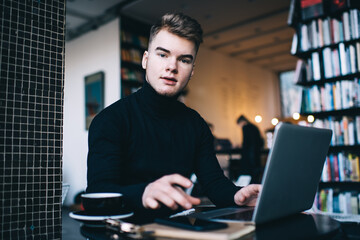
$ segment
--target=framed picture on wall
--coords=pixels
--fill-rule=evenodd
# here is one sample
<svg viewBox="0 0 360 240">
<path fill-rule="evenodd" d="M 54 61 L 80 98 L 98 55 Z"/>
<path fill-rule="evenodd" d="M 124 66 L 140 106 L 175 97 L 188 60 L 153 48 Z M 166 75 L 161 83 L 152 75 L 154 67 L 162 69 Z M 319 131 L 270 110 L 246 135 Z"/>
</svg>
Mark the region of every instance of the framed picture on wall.
<svg viewBox="0 0 360 240">
<path fill-rule="evenodd" d="M 88 130 L 92 120 L 96 115 L 98 113 L 104 108 L 104 72 L 101 71 L 87 76 L 85 76 L 85 122 L 86 130 Z"/>
</svg>

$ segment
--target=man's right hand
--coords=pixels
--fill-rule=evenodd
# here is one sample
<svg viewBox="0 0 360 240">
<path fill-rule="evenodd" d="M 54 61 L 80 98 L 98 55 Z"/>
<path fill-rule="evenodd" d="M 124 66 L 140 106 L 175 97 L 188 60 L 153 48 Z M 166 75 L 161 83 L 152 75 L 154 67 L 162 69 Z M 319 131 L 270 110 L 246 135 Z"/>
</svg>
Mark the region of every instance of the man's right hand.
<svg viewBox="0 0 360 240">
<path fill-rule="evenodd" d="M 187 188 L 191 187 L 193 183 L 189 179 L 182 176 L 178 174 L 170 174 L 172 175 L 167 175 L 151 183 L 146 187 L 142 197 L 142 202 L 145 208 L 149 208 L 154 209 L 160 208 L 160 203 L 161 203 L 174 210 L 175 210 L 180 206 L 186 209 L 190 209 L 194 205 L 200 204 L 200 199 L 190 196 L 183 191 L 181 187 Z"/>
</svg>

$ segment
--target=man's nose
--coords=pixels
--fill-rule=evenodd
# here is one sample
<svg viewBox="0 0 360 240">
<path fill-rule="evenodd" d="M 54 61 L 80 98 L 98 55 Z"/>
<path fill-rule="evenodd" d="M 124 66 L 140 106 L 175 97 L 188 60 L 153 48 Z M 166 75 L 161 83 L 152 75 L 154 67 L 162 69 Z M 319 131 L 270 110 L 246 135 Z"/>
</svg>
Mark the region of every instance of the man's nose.
<svg viewBox="0 0 360 240">
<path fill-rule="evenodd" d="M 178 68 L 177 63 L 178 63 L 176 58 L 168 58 L 167 67 L 167 69 L 165 70 L 172 72 L 177 73 L 178 69 L 177 71 Z"/>
</svg>

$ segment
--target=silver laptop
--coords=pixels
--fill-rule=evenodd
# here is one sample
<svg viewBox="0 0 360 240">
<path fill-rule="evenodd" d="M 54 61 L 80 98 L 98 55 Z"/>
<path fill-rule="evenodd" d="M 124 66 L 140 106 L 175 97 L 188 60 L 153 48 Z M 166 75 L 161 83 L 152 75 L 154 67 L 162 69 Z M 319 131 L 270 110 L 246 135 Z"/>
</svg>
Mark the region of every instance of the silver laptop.
<svg viewBox="0 0 360 240">
<path fill-rule="evenodd" d="M 210 219 L 221 221 L 251 221 L 257 224 L 264 223 L 300 212 L 311 208 L 313 203 L 330 143 L 332 134 L 332 130 L 301 126 L 284 123 L 281 123 L 276 126 L 273 141 L 273 145 L 269 153 L 262 181 L 262 190 L 260 194 L 255 208 L 245 207 L 223 208 L 204 212 L 196 213 L 194 217 Z"/>
</svg>

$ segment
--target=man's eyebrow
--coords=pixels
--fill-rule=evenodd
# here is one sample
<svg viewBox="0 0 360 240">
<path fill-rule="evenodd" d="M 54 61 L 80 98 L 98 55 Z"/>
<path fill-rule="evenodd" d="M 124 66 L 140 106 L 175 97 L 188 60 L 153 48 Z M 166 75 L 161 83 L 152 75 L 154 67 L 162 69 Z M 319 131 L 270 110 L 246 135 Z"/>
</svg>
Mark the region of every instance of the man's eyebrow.
<svg viewBox="0 0 360 240">
<path fill-rule="evenodd" d="M 192 60 L 193 60 L 194 57 L 190 54 L 184 54 L 186 55 L 181 55 L 181 58 L 188 58 Z"/>
<path fill-rule="evenodd" d="M 194 59 L 193 55 L 189 54 L 183 54 L 185 55 L 181 55 L 180 58 L 190 58 L 192 60 Z M 170 50 L 160 47 L 158 47 L 154 50 L 158 50 L 168 53 L 170 53 Z"/>
<path fill-rule="evenodd" d="M 160 50 L 165 52 L 170 53 L 170 51 L 166 49 L 161 47 L 158 47 L 154 50 Z"/>
</svg>

